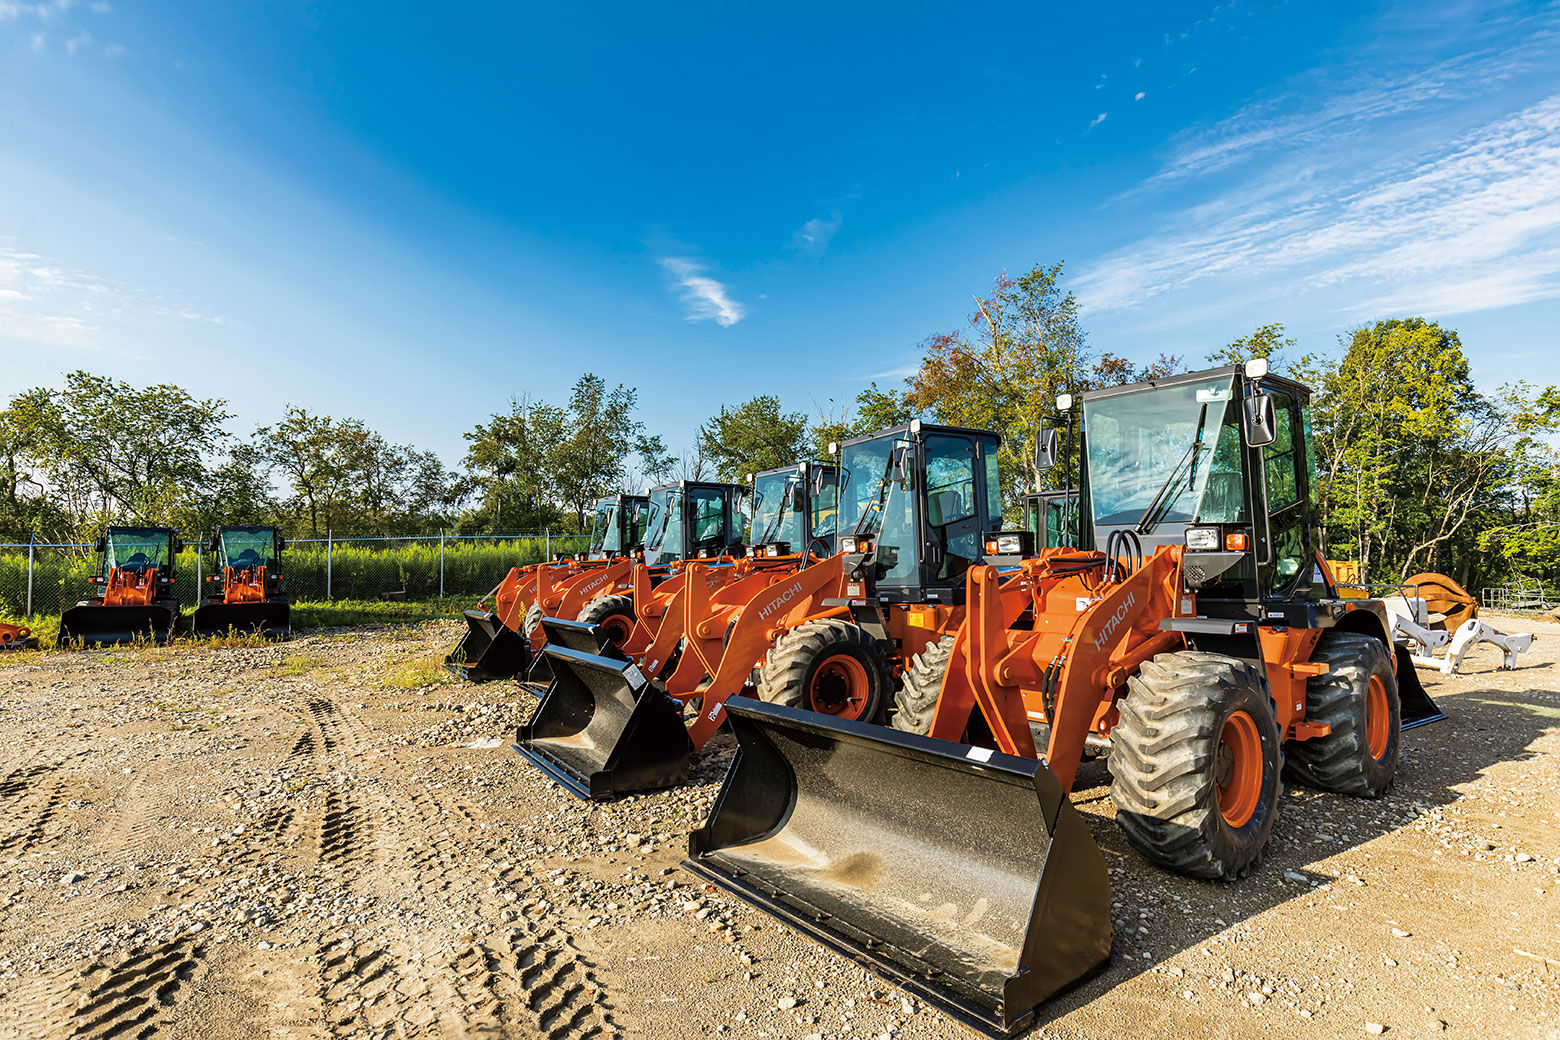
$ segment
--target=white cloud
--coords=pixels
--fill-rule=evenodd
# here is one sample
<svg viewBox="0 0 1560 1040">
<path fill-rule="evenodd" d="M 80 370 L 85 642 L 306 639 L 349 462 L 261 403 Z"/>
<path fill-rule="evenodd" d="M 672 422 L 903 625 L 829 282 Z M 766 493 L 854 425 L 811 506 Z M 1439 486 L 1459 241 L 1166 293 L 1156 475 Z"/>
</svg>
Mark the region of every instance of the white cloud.
<svg viewBox="0 0 1560 1040">
<path fill-rule="evenodd" d="M 686 318 L 689 322 L 712 320 L 724 327 L 730 327 L 745 317 L 745 308 L 730 297 L 726 286 L 703 273 L 705 269 L 703 265 L 688 257 L 663 257 L 658 261 L 666 271 L 672 275 L 681 291 L 681 299 L 687 311 Z"/>
<path fill-rule="evenodd" d="M 151 289 L 128 286 L 78 270 L 62 262 L 15 246 L 11 240 L 0 239 L 0 339 L 47 347 L 98 350 L 108 348 L 124 349 L 130 333 L 167 329 L 170 323 L 231 324 L 221 316 L 204 313 L 188 302 L 172 300 Z"/>
<path fill-rule="evenodd" d="M 829 243 L 842 226 L 842 214 L 836 209 L 826 218 L 813 218 L 804 223 L 792 236 L 791 247 L 800 252 L 810 255 L 820 255 L 825 251 Z"/>
<path fill-rule="evenodd" d="M 88 33 L 83 32 L 67 41 L 65 45 L 67 53 L 73 55 L 81 48 L 90 45 L 92 38 Z"/>
<path fill-rule="evenodd" d="M 1109 113 L 1101 112 L 1090 122 L 1088 129 L 1091 130 L 1101 124 L 1107 119 Z"/>
<path fill-rule="evenodd" d="M 46 34 L 40 32 L 33 35 L 31 43 L 31 48 L 34 53 L 42 53 L 46 44 Z"/>
<path fill-rule="evenodd" d="M 1139 101 L 1143 100 L 1146 96 L 1146 92 L 1138 91 L 1134 97 L 1134 101 Z"/>
<path fill-rule="evenodd" d="M 1226 297 L 1321 295 L 1331 310 L 1355 320 L 1411 310 L 1446 315 L 1560 296 L 1560 98 L 1560 93 L 1418 153 L 1395 155 L 1350 171 L 1334 156 L 1318 156 L 1311 167 L 1297 161 L 1283 174 L 1254 180 L 1186 211 L 1080 273 L 1077 289 L 1086 308 L 1123 311 L 1195 288 Z"/>
</svg>

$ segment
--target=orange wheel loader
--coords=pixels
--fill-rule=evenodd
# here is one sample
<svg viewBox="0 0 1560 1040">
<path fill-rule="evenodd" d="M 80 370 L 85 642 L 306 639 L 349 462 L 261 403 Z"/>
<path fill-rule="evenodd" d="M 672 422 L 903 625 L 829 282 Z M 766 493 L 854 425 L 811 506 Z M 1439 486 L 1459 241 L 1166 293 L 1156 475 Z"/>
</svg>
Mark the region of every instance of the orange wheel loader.
<svg viewBox="0 0 1560 1040">
<path fill-rule="evenodd" d="M 253 633 L 268 639 L 286 640 L 290 637 L 290 602 L 281 589 L 283 577 L 277 568 L 280 554 L 285 550 L 285 541 L 278 528 L 269 526 L 226 526 L 219 529 L 207 547 L 216 557 L 219 571 L 206 577 L 207 582 L 220 585 L 220 591 L 203 599 L 194 616 L 192 630 L 196 637 L 234 633 Z"/>
<path fill-rule="evenodd" d="M 642 548 L 649 510 L 646 496 L 620 494 L 601 498 L 596 504 L 590 543 L 586 552 L 577 557 L 560 553 L 551 560 L 515 568 L 488 594 L 494 598 L 494 611 L 484 609 L 486 597 L 477 609 L 464 611 L 468 631 L 445 660 L 445 668 L 461 679 L 478 682 L 512 678 L 525 673 L 532 657 L 527 643 L 535 628 L 535 621 L 549 605 L 556 605 L 568 585 L 590 573 L 602 571 L 629 559 Z"/>
<path fill-rule="evenodd" d="M 664 535 L 633 570 L 633 595 L 604 597 L 585 607 L 574 620 L 543 618 L 547 641 L 542 653 L 554 680 L 529 722 L 517 733 L 516 750 L 580 797 L 603 798 L 672 785 L 686 780 L 692 751 L 701 747 L 720 720 L 719 702 L 742 689 L 754 667 L 748 662 L 736 683 L 724 683 L 718 696 L 708 692 L 710 676 L 724 681 L 721 660 L 728 649 L 746 645 L 740 616 L 754 598 L 805 570 L 811 586 L 836 588 L 831 584 L 805 568 L 830 566 L 817 553 L 830 553 L 834 531 L 835 467 L 807 462 L 755 475 L 751 497 L 751 539 L 738 556 L 680 561 L 671 558 Z M 696 495 L 687 491 L 687 509 L 673 502 L 667 488 L 655 490 L 651 501 L 667 500 L 665 525 L 693 524 L 682 536 L 685 545 L 712 541 L 718 517 L 714 496 L 701 508 Z M 684 721 L 684 705 L 697 702 L 715 719 Z"/>
<path fill-rule="evenodd" d="M 819 504 L 837 505 L 838 553 L 826 560 L 806 559 L 774 572 L 734 570 L 718 590 L 701 584 L 702 570 L 690 566 L 677 606 L 670 602 L 648 649 L 631 640 L 627 654 L 602 660 L 590 656 L 589 638 L 577 632 L 566 647 L 571 690 L 558 690 L 556 718 L 546 731 L 559 748 L 553 756 L 573 768 L 577 793 L 615 794 L 634 790 L 602 764 L 633 749 L 633 760 L 669 764 L 658 772 L 646 769 L 634 782 L 664 786 L 685 779 L 689 754 L 706 742 L 723 722 L 730 699 L 747 692 L 761 699 L 847 720 L 880 721 L 907 661 L 956 627 L 963 615 L 964 570 L 984 556 L 981 533 L 1000 520 L 1000 486 L 997 479 L 998 436 L 991 432 L 915 422 L 839 444 L 838 486 L 831 497 L 818 492 Z M 684 741 L 673 726 L 686 705 L 693 712 Z M 608 719 L 591 710 L 607 696 L 615 706 Z M 654 716 L 642 738 L 628 732 L 637 722 Z"/>
<path fill-rule="evenodd" d="M 1402 652 L 1394 652 L 1381 602 L 1338 597 L 1318 554 L 1306 389 L 1253 363 L 1096 391 L 1082 397 L 1081 547 L 1031 550 L 1027 534 L 987 532 L 988 558 L 962 575 L 963 619 L 909 659 L 891 727 L 870 727 L 747 700 L 727 705 L 740 748 L 706 825 L 691 836 L 688 869 L 851 956 L 988 1033 L 1004 1036 L 1033 1023 L 1045 999 L 1103 965 L 1111 947 L 1110 899 L 1104 862 L 1067 797 L 1086 748 L 1107 754 L 1117 821 L 1131 844 L 1151 860 L 1198 878 L 1234 878 L 1256 867 L 1278 811 L 1281 769 L 1321 789 L 1378 798 L 1392 786 L 1402 729 L 1442 718 Z M 1055 462 L 1054 437 L 1042 443 L 1037 462 Z"/>
<path fill-rule="evenodd" d="M 61 615 L 60 645 L 79 644 L 89 646 L 125 643 L 143 639 L 166 643 L 177 633 L 181 608 L 173 592 L 175 559 L 184 546 L 176 533 L 170 528 L 110 526 L 100 534 L 94 547 L 100 558 L 100 571 L 89 580 L 102 590 L 100 595 L 78 603 Z"/>
</svg>

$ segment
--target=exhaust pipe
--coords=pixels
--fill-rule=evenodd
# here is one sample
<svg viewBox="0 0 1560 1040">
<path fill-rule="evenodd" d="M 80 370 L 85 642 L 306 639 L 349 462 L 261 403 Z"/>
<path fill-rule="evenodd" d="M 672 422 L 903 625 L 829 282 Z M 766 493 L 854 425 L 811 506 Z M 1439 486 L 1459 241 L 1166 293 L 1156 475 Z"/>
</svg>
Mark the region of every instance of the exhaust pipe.
<svg viewBox="0 0 1560 1040">
<path fill-rule="evenodd" d="M 740 747 L 706 825 L 692 834 L 685 868 L 984 1032 L 1005 1037 L 1034 1023 L 1040 1004 L 1106 965 L 1112 938 L 1109 883 L 1103 855 L 1045 763 L 748 699 L 732 699 L 725 706 Z"/>
</svg>

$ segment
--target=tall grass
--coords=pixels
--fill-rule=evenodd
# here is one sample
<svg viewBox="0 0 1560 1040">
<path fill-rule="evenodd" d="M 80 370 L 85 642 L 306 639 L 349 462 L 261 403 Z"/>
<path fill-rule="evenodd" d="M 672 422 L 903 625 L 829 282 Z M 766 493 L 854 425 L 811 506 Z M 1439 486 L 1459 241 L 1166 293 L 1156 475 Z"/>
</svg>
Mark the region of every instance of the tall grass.
<svg viewBox="0 0 1560 1040">
<path fill-rule="evenodd" d="M 437 540 L 418 542 L 337 542 L 327 551 L 326 544 L 301 544 L 289 547 L 278 564 L 287 594 L 295 601 L 380 600 L 391 596 L 413 600 L 437 599 L 440 593 L 440 548 Z M 497 585 L 511 567 L 543 560 L 549 544 L 544 537 L 519 537 L 500 541 L 467 542 L 447 540 L 443 554 L 443 593 L 448 597 L 473 600 Z M 85 558 L 41 550 L 36 553 L 33 574 L 33 616 L 57 614 L 93 593 L 88 579 L 96 573 L 96 557 Z M 0 552 L 0 618 L 19 618 L 25 609 L 28 563 L 26 553 Z M 188 549 L 175 561 L 175 591 L 183 605 L 194 606 L 199 597 L 195 550 Z M 581 551 L 589 539 L 580 536 L 551 538 L 552 552 Z M 203 564 L 208 575 L 213 560 L 208 554 Z M 331 578 L 327 584 L 327 554 Z"/>
</svg>

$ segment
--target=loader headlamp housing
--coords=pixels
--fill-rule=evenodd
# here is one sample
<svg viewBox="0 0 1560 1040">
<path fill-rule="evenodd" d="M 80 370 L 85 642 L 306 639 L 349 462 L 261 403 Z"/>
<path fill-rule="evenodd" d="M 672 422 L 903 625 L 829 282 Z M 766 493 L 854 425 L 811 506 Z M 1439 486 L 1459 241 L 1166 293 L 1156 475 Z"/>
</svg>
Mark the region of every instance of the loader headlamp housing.
<svg viewBox="0 0 1560 1040">
<path fill-rule="evenodd" d="M 1033 535 L 1026 531 L 999 531 L 985 534 L 982 538 L 985 556 L 1023 556 L 1032 555 Z"/>
<path fill-rule="evenodd" d="M 1185 533 L 1185 545 L 1187 549 L 1203 551 L 1217 550 L 1221 548 L 1220 529 L 1212 527 L 1188 527 Z"/>
<path fill-rule="evenodd" d="M 846 554 L 863 554 L 870 553 L 872 548 L 872 540 L 867 537 L 851 535 L 841 536 L 840 543 L 841 551 Z"/>
</svg>

